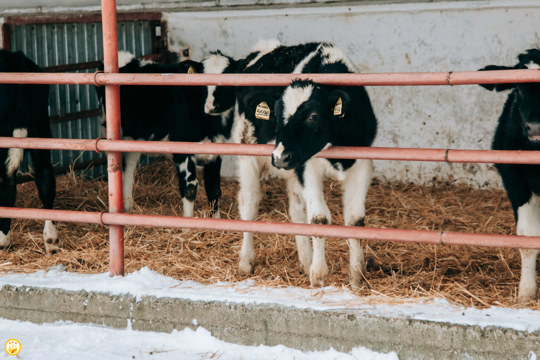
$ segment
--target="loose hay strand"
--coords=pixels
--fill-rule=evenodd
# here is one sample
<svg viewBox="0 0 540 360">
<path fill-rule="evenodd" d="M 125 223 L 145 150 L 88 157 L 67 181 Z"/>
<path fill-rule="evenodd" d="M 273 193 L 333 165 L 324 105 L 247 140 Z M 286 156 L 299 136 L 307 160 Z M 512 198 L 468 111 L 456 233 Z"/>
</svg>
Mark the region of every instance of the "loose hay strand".
<svg viewBox="0 0 540 360">
<path fill-rule="evenodd" d="M 515 307 L 520 268 L 519 252 L 514 249 L 497 249 L 463 246 L 451 246 L 365 241 L 367 264 L 364 286 L 355 292 L 363 296 L 383 294 L 377 301 L 391 302 L 400 299 L 442 297 L 455 304 L 480 307 L 497 306 Z M 514 234 L 514 222 L 510 205 L 503 190 L 477 190 L 462 184 L 439 182 L 430 187 L 408 183 L 392 183 L 375 180 L 368 192 L 366 208 L 366 226 L 391 228 L 502 234 Z M 214 283 L 218 281 L 235 282 L 247 279 L 236 271 L 242 236 L 239 232 L 233 232 L 134 227 L 128 226 L 125 230 L 125 271 L 131 272 L 146 266 L 159 273 L 176 279 L 193 280 L 203 283 Z M 61 264 L 69 271 L 84 273 L 102 273 L 108 271 L 108 229 L 99 225 L 63 223 L 57 224 L 64 250 L 52 256 L 45 255 L 42 237 L 42 222 L 16 219 L 12 223 L 12 247 L 0 251 L 0 271 L 33 272 Z M 298 262 L 294 237 L 274 234 L 255 234 L 256 265 L 251 277 L 257 285 L 310 287 L 308 276 L 302 272 Z M 178 215 L 183 213 L 174 164 L 169 160 L 163 159 L 139 168 L 135 178 L 133 213 L 142 214 Z M 107 183 L 102 180 L 89 180 L 71 173 L 57 178 L 57 196 L 55 208 L 85 211 L 106 211 L 106 206 L 100 199 L 108 199 Z M 264 195 L 260 206 L 259 221 L 289 221 L 284 183 L 279 180 L 268 180 L 261 186 Z M 329 283 L 337 287 L 348 286 L 348 249 L 345 239 L 330 239 L 326 247 L 328 265 L 330 270 Z M 239 219 L 237 204 L 238 183 L 232 179 L 222 179 L 221 218 Z M 341 185 L 337 182 L 328 182 L 326 195 L 334 224 L 343 224 Z M 17 207 L 41 207 L 34 183 L 18 185 Z M 195 216 L 208 217 L 209 207 L 201 185 L 195 208 Z M 540 310 L 539 301 L 527 304 L 529 308 Z"/>
</svg>

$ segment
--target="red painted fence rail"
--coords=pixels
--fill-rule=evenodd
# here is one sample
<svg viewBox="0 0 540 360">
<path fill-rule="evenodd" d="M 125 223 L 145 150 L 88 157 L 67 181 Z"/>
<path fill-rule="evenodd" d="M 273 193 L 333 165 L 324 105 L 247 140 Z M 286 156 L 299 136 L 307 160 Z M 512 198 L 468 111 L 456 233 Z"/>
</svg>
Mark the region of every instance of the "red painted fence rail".
<svg viewBox="0 0 540 360">
<path fill-rule="evenodd" d="M 540 237 L 532 237 L 494 234 L 481 234 L 419 230 L 373 228 L 332 225 L 324 225 L 272 222 L 219 219 L 207 219 L 170 216 L 125 214 L 101 212 L 91 212 L 60 210 L 46 210 L 0 207 L 0 217 L 11 217 L 28 219 L 100 224 L 109 226 L 122 225 L 153 227 L 165 227 L 227 231 L 269 233 L 276 233 L 286 235 L 293 235 L 320 236 L 334 238 L 351 238 L 412 243 L 418 243 L 442 245 L 463 245 L 489 247 L 501 247 L 535 249 L 540 247 Z"/>
<path fill-rule="evenodd" d="M 268 144 L 243 144 L 188 142 L 171 142 L 97 139 L 63 139 L 29 138 L 0 137 L 0 148 L 48 149 L 57 150 L 71 150 L 105 152 L 127 152 L 166 153 L 239 155 L 260 156 L 270 156 L 275 146 Z M 477 150 L 438 149 L 398 148 L 372 147 L 355 147 L 333 146 L 318 153 L 315 157 L 342 159 L 364 159 L 387 160 L 444 162 L 455 163 L 506 163 L 529 164 L 540 164 L 540 152 L 536 151 Z"/>
</svg>

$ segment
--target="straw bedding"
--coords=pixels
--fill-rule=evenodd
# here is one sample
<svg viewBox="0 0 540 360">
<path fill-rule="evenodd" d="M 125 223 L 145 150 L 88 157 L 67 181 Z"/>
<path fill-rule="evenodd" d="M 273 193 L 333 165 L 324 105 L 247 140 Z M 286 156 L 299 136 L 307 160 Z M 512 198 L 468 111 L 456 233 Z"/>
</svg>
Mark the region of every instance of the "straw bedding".
<svg viewBox="0 0 540 360">
<path fill-rule="evenodd" d="M 377 295 L 377 301 L 395 301 L 406 298 L 425 298 L 442 297 L 453 303 L 468 306 L 484 307 L 493 305 L 515 307 L 520 273 L 520 258 L 518 250 L 455 246 L 390 243 L 366 241 L 368 266 L 363 288 L 357 291 L 362 296 Z M 374 180 L 367 197 L 366 226 L 406 229 L 439 230 L 484 233 L 511 234 L 516 231 L 510 205 L 503 190 L 477 190 L 463 185 L 440 182 L 432 186 L 399 183 L 393 184 Z M 229 232 L 133 227 L 125 227 L 125 271 L 131 272 L 146 266 L 164 275 L 179 279 L 190 279 L 205 283 L 220 281 L 236 282 L 247 278 L 237 273 L 237 259 L 242 237 L 240 232 Z M 44 255 L 41 221 L 14 220 L 12 226 L 13 244 L 9 249 L 0 251 L 0 271 L 32 272 L 59 264 L 65 265 L 67 270 L 84 273 L 108 272 L 108 229 L 100 225 L 59 223 L 58 229 L 64 249 L 53 256 Z M 310 287 L 308 275 L 301 273 L 293 237 L 271 234 L 256 234 L 256 266 L 252 277 L 258 285 Z M 174 166 L 171 161 L 163 159 L 140 168 L 135 179 L 134 193 L 135 199 L 134 214 L 182 215 L 182 209 Z M 89 181 L 72 173 L 57 178 L 57 197 L 55 208 L 88 211 L 103 211 L 107 209 L 107 183 L 102 180 Z M 262 185 L 263 197 L 258 220 L 273 221 L 289 221 L 284 183 L 271 179 Z M 348 287 L 348 249 L 344 239 L 327 239 L 326 253 L 330 273 L 329 284 L 339 287 Z M 222 218 L 239 219 L 236 200 L 238 185 L 235 180 L 223 179 Z M 327 182 L 327 197 L 335 224 L 343 224 L 340 184 L 336 182 Z M 41 207 L 34 183 L 19 184 L 17 207 Z M 202 185 L 196 207 L 196 216 L 207 217 L 209 209 Z M 540 301 L 525 305 L 530 308 L 540 310 Z"/>
</svg>

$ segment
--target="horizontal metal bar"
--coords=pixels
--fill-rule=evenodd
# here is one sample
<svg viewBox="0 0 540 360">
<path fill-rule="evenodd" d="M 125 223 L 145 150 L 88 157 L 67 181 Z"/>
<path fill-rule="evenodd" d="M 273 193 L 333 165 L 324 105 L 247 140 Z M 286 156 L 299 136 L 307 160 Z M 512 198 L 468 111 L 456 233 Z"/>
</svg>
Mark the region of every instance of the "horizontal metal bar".
<svg viewBox="0 0 540 360">
<path fill-rule="evenodd" d="M 509 235 L 487 234 L 477 234 L 453 232 L 444 232 L 417 230 L 388 229 L 334 225 L 321 225 L 290 223 L 215 219 L 191 218 L 156 215 L 141 215 L 74 211 L 66 210 L 50 210 L 0 207 L 0 217 L 6 217 L 39 220 L 50 220 L 62 222 L 90 223 L 108 225 L 119 225 L 153 227 L 182 228 L 241 232 L 274 233 L 285 235 L 300 235 L 336 238 L 352 238 L 382 241 L 447 245 L 462 245 L 488 247 L 500 247 L 530 249 L 540 249 L 540 237 L 532 237 Z"/>
<path fill-rule="evenodd" d="M 69 84 L 120 85 L 190 85 L 203 86 L 207 85 L 230 86 L 286 86 L 296 79 L 309 79 L 322 84 L 355 86 L 359 85 L 380 86 L 444 85 L 492 84 L 501 83 L 513 83 L 540 82 L 540 71 L 532 69 L 521 69 L 517 70 L 472 71 L 464 72 L 398 73 L 310 74 L 134 74 L 104 73 L 100 72 L 92 74 L 80 73 L 0 73 L 0 83 Z"/>
<path fill-rule="evenodd" d="M 59 150 L 71 150 L 105 152 L 105 151 L 126 152 L 206 154 L 263 156 L 270 156 L 275 146 L 268 144 L 199 143 L 186 142 L 135 141 L 131 140 L 83 139 L 57 139 L 0 137 L 0 148 L 48 149 Z M 353 147 L 333 146 L 318 153 L 315 157 L 342 159 L 364 159 L 443 162 L 460 163 L 505 163 L 528 164 L 540 164 L 540 152 L 536 151 L 471 150 L 442 149 L 391 148 L 379 147 Z"/>
</svg>

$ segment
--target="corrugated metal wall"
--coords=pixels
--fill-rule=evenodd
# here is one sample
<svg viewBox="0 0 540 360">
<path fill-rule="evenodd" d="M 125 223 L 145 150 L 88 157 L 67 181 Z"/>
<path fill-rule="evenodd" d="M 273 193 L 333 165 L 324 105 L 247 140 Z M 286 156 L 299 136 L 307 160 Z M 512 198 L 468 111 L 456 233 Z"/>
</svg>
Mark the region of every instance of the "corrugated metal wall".
<svg viewBox="0 0 540 360">
<path fill-rule="evenodd" d="M 103 59 L 102 32 L 101 23 L 96 22 L 78 23 L 23 24 L 10 26 L 10 34 L 11 50 L 20 50 L 39 65 L 43 67 L 90 62 Z M 49 99 L 49 117 L 55 117 L 78 112 L 98 109 L 99 105 L 93 85 L 51 85 Z M 119 50 L 125 50 L 137 55 L 148 55 L 153 53 L 153 38 L 155 22 L 149 21 L 131 21 L 117 23 Z M 100 136 L 99 117 L 91 117 L 67 121 L 56 122 L 51 125 L 53 137 L 62 138 L 76 138 L 93 139 Z M 52 151 L 52 160 L 55 167 L 62 167 L 97 159 L 100 155 L 90 152 L 68 151 Z M 90 177 L 104 176 L 106 172 L 105 166 L 99 166 L 84 173 Z M 96 68 L 75 71 L 78 72 L 95 72 Z"/>
</svg>

